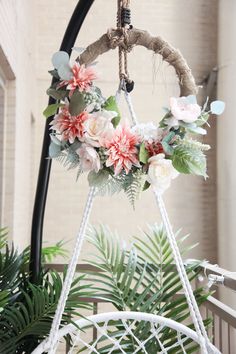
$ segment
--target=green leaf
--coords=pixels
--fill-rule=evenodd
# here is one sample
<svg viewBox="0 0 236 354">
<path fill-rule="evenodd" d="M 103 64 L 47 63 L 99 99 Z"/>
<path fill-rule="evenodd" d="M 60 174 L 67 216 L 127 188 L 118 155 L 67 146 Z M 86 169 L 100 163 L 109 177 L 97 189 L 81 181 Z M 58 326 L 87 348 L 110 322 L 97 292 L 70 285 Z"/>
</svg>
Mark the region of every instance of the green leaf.
<svg viewBox="0 0 236 354">
<path fill-rule="evenodd" d="M 206 135 L 207 133 L 207 131 L 201 127 L 196 125 L 196 126 L 193 127 L 188 129 L 189 132 L 193 134 Z"/>
<path fill-rule="evenodd" d="M 147 190 L 150 186 L 151 184 L 147 181 L 146 180 L 143 187 L 143 191 Z"/>
<path fill-rule="evenodd" d="M 58 69 L 58 73 L 61 79 L 64 80 L 70 80 L 73 76 L 73 74 L 70 66 L 69 63 L 65 63 L 67 64 L 62 64 Z"/>
<path fill-rule="evenodd" d="M 60 103 L 56 103 L 54 104 L 48 105 L 44 111 L 43 110 L 43 115 L 47 118 L 48 118 L 55 115 L 57 112 L 58 108 L 63 106 L 65 105 Z"/>
<path fill-rule="evenodd" d="M 64 64 L 68 64 L 69 62 L 69 54 L 67 52 L 63 51 L 59 51 L 55 53 L 54 53 L 52 57 L 52 63 L 55 69 L 61 68 L 59 67 Z"/>
<path fill-rule="evenodd" d="M 169 144 L 174 137 L 175 136 L 175 132 L 172 131 L 170 132 L 163 138 L 162 143 L 164 142 Z"/>
<path fill-rule="evenodd" d="M 76 116 L 80 114 L 84 110 L 86 106 L 86 102 L 85 102 L 83 94 L 77 90 L 77 91 L 74 92 L 71 98 L 69 105 L 69 111 L 72 116 Z"/>
<path fill-rule="evenodd" d="M 57 144 L 52 141 L 51 142 L 49 146 L 49 157 L 52 158 L 56 158 L 60 155 L 62 150 L 60 145 Z"/>
<path fill-rule="evenodd" d="M 224 111 L 225 107 L 225 103 L 223 101 L 217 100 L 218 101 L 214 101 L 210 104 L 210 108 L 212 113 L 217 115 L 221 115 Z"/>
<path fill-rule="evenodd" d="M 117 113 L 117 116 L 112 119 L 112 123 L 115 128 L 117 127 L 120 121 L 121 117 L 119 109 L 116 101 L 115 96 L 110 96 L 106 101 L 103 106 L 104 109 L 108 111 L 112 111 Z"/>
<path fill-rule="evenodd" d="M 137 311 L 151 313 L 169 318 L 175 321 L 185 323 L 187 319 L 189 324 L 192 329 L 193 325 L 189 320 L 189 316 L 188 305 L 185 297 L 182 293 L 182 287 L 179 276 L 175 267 L 171 248 L 169 244 L 165 229 L 161 226 L 154 225 L 149 232 L 144 232 L 140 238 L 135 238 L 135 243 L 132 242 L 132 246 L 128 247 L 120 240 L 118 235 L 112 234 L 110 230 L 103 226 L 98 229 L 93 228 L 89 234 L 89 241 L 97 250 L 94 261 L 89 258 L 88 261 L 92 266 L 98 267 L 99 271 L 92 273 L 92 280 L 96 285 L 95 289 L 97 298 L 111 302 L 119 311 Z M 144 321 L 137 322 L 132 324 L 132 331 L 140 341 L 145 342 L 145 348 L 147 353 L 154 354 L 162 352 L 157 341 L 145 341 L 151 334 L 151 327 Z M 176 344 L 176 333 L 165 327 L 159 333 L 159 337 L 164 346 L 169 345 Z M 199 263 L 186 265 L 186 271 L 190 281 L 196 279 L 199 273 Z M 121 338 L 125 328 L 120 324 L 113 322 L 113 328 L 109 328 L 111 337 L 115 338 L 116 335 Z M 195 290 L 196 301 L 199 305 L 206 301 L 210 294 L 201 288 Z M 124 348 L 129 348 L 127 353 L 134 353 L 132 338 L 127 337 L 119 343 Z M 183 244 L 188 236 L 180 237 L 176 234 L 177 241 L 182 255 L 189 249 Z M 108 353 L 109 351 L 105 338 L 99 342 L 99 353 Z M 184 343 L 184 347 L 189 354 L 189 345 L 193 348 L 194 342 L 190 339 Z M 177 354 L 183 353 L 183 347 L 175 346 L 173 352 Z"/>
<path fill-rule="evenodd" d="M 207 123 L 208 120 L 210 116 L 209 113 L 204 112 L 204 113 L 201 114 L 201 115 L 196 122 L 197 127 L 198 126 L 202 126 Z"/>
<path fill-rule="evenodd" d="M 51 97 L 52 97 L 57 100 L 63 100 L 68 96 L 69 92 L 70 91 L 68 91 L 64 88 L 57 89 L 53 87 L 49 87 L 51 88 L 48 88 L 46 93 Z"/>
<path fill-rule="evenodd" d="M 139 161 L 143 163 L 144 164 L 146 164 L 147 163 L 149 158 L 149 154 L 147 150 L 146 149 L 144 142 L 140 145 L 139 156 Z"/>
<path fill-rule="evenodd" d="M 96 171 L 91 171 L 88 175 L 88 181 L 90 186 L 94 186 L 99 187 L 101 186 L 108 180 L 109 176 L 109 172 L 105 170 L 101 170 L 97 172 L 99 173 L 94 172 Z"/>
<path fill-rule="evenodd" d="M 162 146 L 164 150 L 167 155 L 172 155 L 174 151 L 174 148 L 167 143 L 168 142 L 162 141 Z"/>
<path fill-rule="evenodd" d="M 203 153 L 203 152 L 186 146 L 180 145 L 174 149 L 174 152 L 172 156 L 172 162 L 175 169 L 181 173 L 188 174 L 202 175 L 206 178 L 207 177 L 206 170 L 206 157 Z"/>
<path fill-rule="evenodd" d="M 51 75 L 55 78 L 59 80 L 60 80 L 60 77 L 59 77 L 57 69 L 52 69 L 54 70 L 50 70 L 48 71 L 50 75 Z"/>
</svg>

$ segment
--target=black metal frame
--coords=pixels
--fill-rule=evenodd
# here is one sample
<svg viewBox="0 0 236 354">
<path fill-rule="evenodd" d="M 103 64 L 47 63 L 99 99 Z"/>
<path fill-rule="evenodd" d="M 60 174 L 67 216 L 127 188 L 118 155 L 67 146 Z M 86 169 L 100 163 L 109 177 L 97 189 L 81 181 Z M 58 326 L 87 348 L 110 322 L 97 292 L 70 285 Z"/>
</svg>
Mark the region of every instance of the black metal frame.
<svg viewBox="0 0 236 354">
<path fill-rule="evenodd" d="M 51 166 L 51 160 L 47 159 L 50 140 L 49 129 L 49 125 L 53 117 L 47 119 L 45 127 L 41 157 L 36 192 L 32 219 L 31 240 L 30 270 L 32 283 L 37 283 L 38 281 L 41 270 L 41 254 L 43 235 L 43 228 L 45 208 L 46 204 L 48 187 L 49 183 Z M 60 50 L 65 51 L 70 55 L 73 47 L 82 25 L 90 8 L 95 0 L 79 0 L 70 20 L 60 47 Z M 49 100 L 49 104 L 55 103 L 54 99 L 50 97 Z"/>
</svg>

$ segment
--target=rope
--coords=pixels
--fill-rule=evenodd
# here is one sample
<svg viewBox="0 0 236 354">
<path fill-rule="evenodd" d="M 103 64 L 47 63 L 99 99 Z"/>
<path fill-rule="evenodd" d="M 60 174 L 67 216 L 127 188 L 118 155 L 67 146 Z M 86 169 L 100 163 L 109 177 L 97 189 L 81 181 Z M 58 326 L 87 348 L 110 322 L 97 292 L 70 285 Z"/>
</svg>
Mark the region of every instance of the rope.
<svg viewBox="0 0 236 354">
<path fill-rule="evenodd" d="M 129 93 L 125 90 L 124 93 L 125 98 L 127 105 L 127 106 L 129 110 L 132 122 L 132 125 L 136 125 L 138 124 L 138 120 L 132 104 L 131 97 Z"/>
<path fill-rule="evenodd" d="M 205 331 L 205 327 L 204 327 L 197 303 L 196 302 L 191 286 L 184 267 L 175 237 L 171 226 L 169 220 L 165 207 L 162 197 L 155 192 L 156 199 L 167 234 L 168 240 L 170 244 L 175 262 L 183 288 L 188 305 L 189 306 L 190 314 L 194 324 L 194 326 L 198 335 L 201 340 L 201 348 L 204 354 L 208 353 L 206 345 L 204 338 L 206 334 L 205 339 L 209 341 L 208 337 Z"/>
<path fill-rule="evenodd" d="M 117 28 L 122 32 L 124 39 L 124 43 L 127 44 L 128 32 L 128 31 L 130 27 L 128 24 L 123 25 L 122 22 L 122 9 L 126 9 L 126 10 L 130 8 L 130 0 L 117 0 Z M 129 82 L 128 64 L 127 53 L 127 49 L 123 49 L 120 44 L 118 49 L 119 67 L 119 76 L 120 80 L 125 79 Z"/>
<path fill-rule="evenodd" d="M 168 240 L 170 244 L 176 265 L 180 278 L 183 288 L 190 312 L 191 317 L 197 334 L 199 338 L 201 349 L 203 354 L 214 353 L 221 353 L 216 351 L 209 339 L 196 301 L 191 285 L 186 272 L 180 252 L 178 247 L 172 227 L 166 210 L 164 202 L 162 198 L 158 193 L 154 192 L 156 199 L 167 234 Z M 125 90 L 125 96 L 128 108 L 130 112 L 133 125 L 138 123 L 132 103 L 131 97 Z"/>
<path fill-rule="evenodd" d="M 96 188 L 92 187 L 89 192 L 82 219 L 77 237 L 72 257 L 68 267 L 65 280 L 63 285 L 62 290 L 60 297 L 55 315 L 47 342 L 49 342 L 51 348 L 49 353 L 53 354 L 55 351 L 55 346 L 57 342 L 57 336 L 59 329 L 63 313 L 65 309 L 67 300 L 70 290 L 73 279 L 76 269 L 78 258 L 80 254 L 82 245 L 85 237 L 85 233 L 91 211 L 95 194 L 95 189 Z"/>
</svg>

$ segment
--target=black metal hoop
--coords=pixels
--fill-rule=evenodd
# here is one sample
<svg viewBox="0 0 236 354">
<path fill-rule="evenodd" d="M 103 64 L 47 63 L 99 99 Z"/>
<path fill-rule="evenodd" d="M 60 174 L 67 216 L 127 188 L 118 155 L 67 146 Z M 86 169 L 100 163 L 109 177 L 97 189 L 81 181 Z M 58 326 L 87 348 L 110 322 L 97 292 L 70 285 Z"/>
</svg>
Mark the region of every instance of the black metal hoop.
<svg viewBox="0 0 236 354">
<path fill-rule="evenodd" d="M 44 133 L 42 150 L 38 176 L 32 220 L 31 237 L 30 272 L 30 278 L 33 283 L 38 283 L 39 277 L 41 270 L 41 254 L 43 235 L 43 230 L 44 216 L 51 168 L 51 160 L 47 158 L 50 141 L 49 130 L 49 125 L 53 117 L 49 117 L 46 122 Z M 70 55 L 73 47 L 82 25 L 94 1 L 95 0 L 79 0 L 70 20 L 60 47 L 60 50 L 65 51 Z M 49 100 L 49 104 L 55 103 L 54 99 L 50 96 Z"/>
</svg>

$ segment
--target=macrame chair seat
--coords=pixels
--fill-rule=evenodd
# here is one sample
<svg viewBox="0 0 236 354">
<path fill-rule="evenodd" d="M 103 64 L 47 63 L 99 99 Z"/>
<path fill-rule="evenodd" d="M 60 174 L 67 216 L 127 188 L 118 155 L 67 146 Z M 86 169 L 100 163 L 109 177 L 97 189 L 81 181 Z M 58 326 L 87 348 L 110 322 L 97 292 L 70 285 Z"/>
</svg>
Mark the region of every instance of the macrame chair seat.
<svg viewBox="0 0 236 354">
<path fill-rule="evenodd" d="M 95 187 L 91 187 L 89 192 L 82 219 L 65 280 L 50 334 L 32 353 L 36 354 L 47 353 L 55 354 L 59 344 L 63 337 L 70 335 L 72 341 L 69 353 L 80 353 L 79 349 L 85 348 L 83 353 L 99 353 L 99 346 L 105 337 L 109 349 L 106 353 L 177 353 L 188 353 L 188 346 L 191 340 L 198 345 L 201 353 L 205 354 L 220 353 L 218 349 L 210 342 L 187 275 L 184 266 L 166 210 L 162 197 L 154 193 L 173 253 L 174 258 L 189 308 L 195 331 L 184 325 L 167 318 L 151 314 L 134 312 L 112 312 L 91 316 L 86 319 L 81 319 L 76 322 L 77 327 L 71 324 L 60 328 L 60 324 L 62 315 L 73 278 L 85 235 L 90 213 L 96 193 Z M 97 41 L 90 45 L 76 60 L 81 64 L 89 64 L 102 54 L 117 47 L 128 52 L 134 45 L 140 45 L 161 55 L 164 61 L 173 66 L 179 79 L 180 95 L 185 96 L 197 93 L 197 87 L 191 71 L 181 53 L 160 37 L 154 37 L 145 31 L 134 29 L 126 30 L 120 28 L 110 30 Z M 139 338 L 138 332 L 134 330 L 134 323 L 147 324 L 147 338 Z M 131 115 L 133 125 L 138 124 L 131 102 L 129 93 L 125 91 L 119 91 L 124 93 Z M 89 328 L 95 328 L 98 337 L 94 343 L 83 338 Z M 121 345 L 127 338 L 132 339 L 134 349 L 126 348 Z M 172 339 L 168 341 L 163 341 L 165 331 L 174 333 Z M 148 349 L 153 342 L 157 349 L 153 351 Z M 124 331 L 116 333 L 120 325 Z"/>
<path fill-rule="evenodd" d="M 154 353 L 154 347 L 160 353 L 170 353 L 175 350 L 175 353 L 188 353 L 189 346 L 197 348 L 200 344 L 199 339 L 195 331 L 184 325 L 170 319 L 161 316 L 139 312 L 111 312 L 90 316 L 85 319 L 76 320 L 76 326 L 70 324 L 59 330 L 57 337 L 57 343 L 60 344 L 64 337 L 70 335 L 71 339 L 71 347 L 67 354 L 79 353 L 81 349 L 81 353 L 92 354 L 99 354 L 99 348 L 105 347 L 108 348 L 107 353 L 132 353 L 147 354 Z M 32 353 L 39 354 L 50 351 L 50 345 L 46 340 Z M 138 326 L 146 326 L 148 330 L 145 338 L 139 338 L 137 330 Z M 88 341 L 86 331 L 95 329 L 97 334 L 95 341 Z M 114 324 L 118 327 L 122 328 L 122 331 L 114 329 Z M 168 332 L 168 339 L 162 339 L 167 337 L 163 335 Z M 151 351 L 149 348 L 152 346 Z"/>
</svg>

